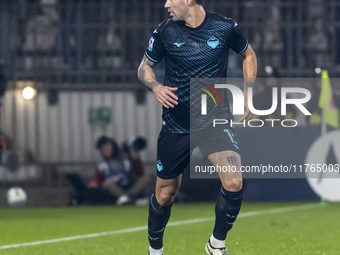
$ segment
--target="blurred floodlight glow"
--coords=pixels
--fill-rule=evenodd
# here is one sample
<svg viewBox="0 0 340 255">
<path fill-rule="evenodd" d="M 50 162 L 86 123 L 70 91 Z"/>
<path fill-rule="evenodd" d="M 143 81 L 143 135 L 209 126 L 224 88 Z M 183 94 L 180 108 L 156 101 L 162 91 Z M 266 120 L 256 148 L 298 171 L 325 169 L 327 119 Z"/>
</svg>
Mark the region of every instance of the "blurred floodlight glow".
<svg viewBox="0 0 340 255">
<path fill-rule="evenodd" d="M 36 90 L 34 88 L 30 87 L 26 87 L 25 89 L 24 87 L 23 93 L 23 97 L 27 100 L 29 100 L 33 98 L 36 94 Z"/>
<path fill-rule="evenodd" d="M 321 74 L 321 70 L 322 71 L 320 67 L 316 67 L 318 68 L 315 68 L 315 73 L 317 74 Z"/>
<path fill-rule="evenodd" d="M 267 76 L 269 76 L 273 74 L 273 67 L 271 66 L 266 66 L 264 69 L 266 73 Z"/>
</svg>

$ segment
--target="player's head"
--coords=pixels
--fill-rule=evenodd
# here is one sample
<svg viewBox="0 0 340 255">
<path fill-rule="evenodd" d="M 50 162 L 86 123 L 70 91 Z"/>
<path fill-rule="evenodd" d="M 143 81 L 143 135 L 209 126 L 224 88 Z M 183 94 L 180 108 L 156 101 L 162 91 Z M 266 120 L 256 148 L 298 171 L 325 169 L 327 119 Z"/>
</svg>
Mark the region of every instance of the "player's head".
<svg viewBox="0 0 340 255">
<path fill-rule="evenodd" d="M 188 17 L 189 9 L 190 8 L 198 4 L 202 4 L 202 0 L 167 0 L 164 7 L 170 12 L 170 15 L 174 21 L 178 21 L 181 20 L 183 21 Z"/>
</svg>

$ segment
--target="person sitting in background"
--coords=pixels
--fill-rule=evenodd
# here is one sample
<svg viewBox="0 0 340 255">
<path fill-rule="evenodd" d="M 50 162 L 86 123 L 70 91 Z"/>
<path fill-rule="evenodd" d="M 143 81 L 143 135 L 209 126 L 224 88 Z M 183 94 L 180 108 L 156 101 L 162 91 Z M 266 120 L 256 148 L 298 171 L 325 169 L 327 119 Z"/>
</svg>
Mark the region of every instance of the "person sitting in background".
<svg viewBox="0 0 340 255">
<path fill-rule="evenodd" d="M 113 196 L 118 198 L 116 202 L 117 205 L 127 204 L 131 202 L 131 197 L 137 197 L 144 189 L 144 182 L 139 180 L 132 183 L 130 175 L 131 169 L 130 164 L 123 163 L 126 161 L 121 154 L 122 154 L 116 142 L 112 139 L 106 136 L 102 136 L 97 140 L 96 147 L 100 153 L 101 159 L 98 161 L 95 173 L 94 180 L 88 185 L 91 187 L 101 187 L 109 191 Z"/>
<path fill-rule="evenodd" d="M 130 185 L 129 193 L 133 195 L 136 198 L 142 195 L 146 195 L 145 190 L 147 186 L 150 181 L 149 175 L 145 173 L 144 165 L 139 153 L 147 147 L 147 142 L 145 138 L 139 137 L 134 137 L 130 143 L 126 142 L 123 143 L 124 160 L 126 167 L 128 170 Z"/>
<path fill-rule="evenodd" d="M 97 164 L 95 172 L 94 180 L 88 185 L 91 187 L 101 187 L 109 191 L 113 196 L 118 198 L 116 203 L 119 205 L 129 203 L 130 199 L 124 190 L 124 186 L 128 185 L 128 177 L 124 167 L 123 161 L 121 157 L 119 148 L 116 142 L 112 139 L 106 136 L 102 136 L 97 140 L 96 147 L 100 154 L 100 159 Z"/>
</svg>

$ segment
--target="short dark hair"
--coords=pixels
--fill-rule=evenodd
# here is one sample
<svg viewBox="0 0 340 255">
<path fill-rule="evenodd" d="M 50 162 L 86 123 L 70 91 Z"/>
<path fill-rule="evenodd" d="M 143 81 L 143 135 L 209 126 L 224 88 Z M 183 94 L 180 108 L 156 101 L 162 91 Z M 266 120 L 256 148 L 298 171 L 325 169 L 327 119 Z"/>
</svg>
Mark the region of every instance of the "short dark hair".
<svg viewBox="0 0 340 255">
<path fill-rule="evenodd" d="M 105 136 L 101 136 L 97 141 L 96 144 L 96 148 L 99 149 L 104 145 L 112 141 L 111 140 L 109 137 Z"/>
<path fill-rule="evenodd" d="M 113 153 L 112 158 L 116 158 L 120 156 L 120 150 L 118 145 L 115 141 L 115 140 L 104 135 L 99 138 L 98 139 L 96 143 L 96 147 L 99 151 L 105 144 L 110 143 L 111 143 L 113 148 Z"/>
<path fill-rule="evenodd" d="M 197 4 L 202 5 L 203 4 L 203 0 L 195 0 Z"/>
<path fill-rule="evenodd" d="M 132 144 L 133 149 L 136 151 L 140 151 L 146 148 L 147 146 L 147 142 L 145 138 L 141 137 L 137 137 Z"/>
</svg>

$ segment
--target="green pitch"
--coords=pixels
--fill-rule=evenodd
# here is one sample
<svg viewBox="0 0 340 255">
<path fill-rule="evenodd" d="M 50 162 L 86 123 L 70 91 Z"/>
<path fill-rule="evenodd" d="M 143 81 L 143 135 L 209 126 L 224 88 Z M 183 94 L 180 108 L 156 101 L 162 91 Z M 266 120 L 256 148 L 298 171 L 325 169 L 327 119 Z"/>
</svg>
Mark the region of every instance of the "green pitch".
<svg viewBox="0 0 340 255">
<path fill-rule="evenodd" d="M 90 254 L 101 255 L 146 255 L 148 245 L 147 240 L 146 227 L 148 208 L 131 206 L 123 207 L 110 206 L 106 207 L 43 208 L 26 208 L 19 210 L 15 210 L 8 208 L 0 208 L 0 254 L 55 255 L 86 255 Z M 317 204 L 281 203 L 266 203 L 264 204 L 243 204 L 240 216 L 227 238 L 227 247 L 230 255 L 298 255 L 302 254 L 315 255 L 340 255 L 340 204 L 328 204 L 324 207 Z M 195 255 L 204 254 L 204 247 L 212 231 L 214 212 L 214 203 L 205 204 L 174 204 L 170 223 L 165 232 L 165 255 Z M 9 246 L 18 243 L 17 247 Z"/>
</svg>

